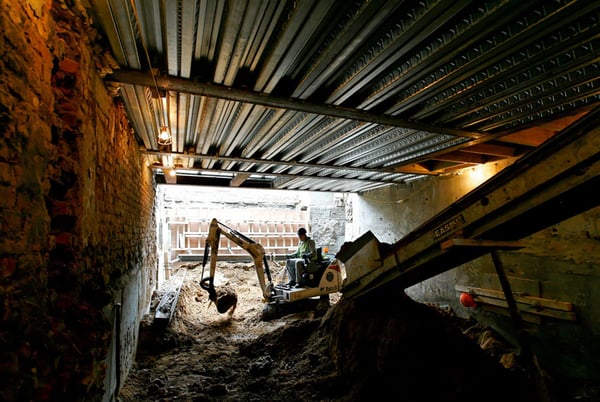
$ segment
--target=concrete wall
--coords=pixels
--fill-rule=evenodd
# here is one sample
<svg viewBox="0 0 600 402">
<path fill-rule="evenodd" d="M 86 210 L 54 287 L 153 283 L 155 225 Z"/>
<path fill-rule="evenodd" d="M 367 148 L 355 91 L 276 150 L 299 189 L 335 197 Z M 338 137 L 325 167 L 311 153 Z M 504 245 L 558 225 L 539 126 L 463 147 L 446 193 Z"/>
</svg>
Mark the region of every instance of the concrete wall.
<svg viewBox="0 0 600 402">
<path fill-rule="evenodd" d="M 381 242 L 393 243 L 400 239 L 413 230 L 425 221 L 502 169 L 511 164 L 514 160 L 508 160 L 501 162 L 492 163 L 464 171 L 461 175 L 452 175 L 422 179 L 406 185 L 389 186 L 381 189 L 366 192 L 360 195 L 352 194 L 347 197 L 346 213 L 348 220 L 346 231 L 347 240 L 355 239 L 367 231 L 372 231 Z"/>
<path fill-rule="evenodd" d="M 575 321 L 541 316 L 537 323 L 527 322 L 534 348 L 543 367 L 557 374 L 583 379 L 600 379 L 600 307 L 600 225 L 600 208 L 595 208 L 524 239 L 526 247 L 518 252 L 500 252 L 501 259 L 514 292 L 522 292 L 534 296 L 573 303 L 576 317 Z M 347 203 L 348 215 L 347 239 L 352 240 L 370 229 L 381 242 L 394 243 L 479 184 L 486 178 L 505 167 L 507 163 L 492 163 L 483 167 L 465 171 L 461 174 L 417 181 L 405 186 L 393 186 L 359 195 L 349 196 Z M 449 306 L 460 316 L 471 317 L 493 326 L 509 340 L 516 342 L 512 323 L 508 317 L 497 312 L 484 311 L 484 308 L 467 309 L 460 304 L 455 286 L 460 285 L 502 290 L 491 257 L 486 255 L 407 289 L 407 294 L 418 301 Z"/>
<path fill-rule="evenodd" d="M 109 400 L 119 381 L 123 379 L 134 357 L 138 323 L 149 301 L 156 276 L 156 258 L 153 178 L 143 160 L 121 104 L 111 97 L 98 71 L 106 71 L 105 56 L 90 48 L 91 39 L 98 39 L 84 10 L 69 1 L 0 1 L 0 217 L 0 362 L 0 374 L 5 385 L 0 390 L 1 400 Z M 122 305 L 123 322 L 116 322 L 115 305 Z"/>
<path fill-rule="evenodd" d="M 346 195 L 335 193 L 324 193 L 308 192 L 308 200 L 310 221 L 311 235 L 317 244 L 317 247 L 328 248 L 330 253 L 336 253 L 345 241 L 345 201 Z"/>
</svg>

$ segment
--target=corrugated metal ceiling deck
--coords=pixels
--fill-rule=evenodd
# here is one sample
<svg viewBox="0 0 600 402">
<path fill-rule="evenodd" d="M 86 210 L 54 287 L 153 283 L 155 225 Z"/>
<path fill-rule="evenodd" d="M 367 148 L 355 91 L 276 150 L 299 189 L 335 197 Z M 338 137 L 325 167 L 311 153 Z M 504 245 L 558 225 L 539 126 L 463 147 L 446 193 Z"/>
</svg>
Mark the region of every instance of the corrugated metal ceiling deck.
<svg viewBox="0 0 600 402">
<path fill-rule="evenodd" d="M 523 154 L 596 105 L 600 99 L 600 1 L 371 1 L 323 0 L 274 1 L 248 0 L 189 0 L 167 1 L 139 0 L 90 0 L 89 10 L 107 39 L 119 68 L 105 79 L 121 82 L 120 92 L 133 127 L 150 163 L 157 167 L 178 167 L 177 183 L 258 187 L 303 190 L 358 192 Z M 167 125 L 174 139 L 168 147 L 157 144 L 159 127 Z M 163 179 L 162 169 L 156 169 L 158 181 Z"/>
</svg>

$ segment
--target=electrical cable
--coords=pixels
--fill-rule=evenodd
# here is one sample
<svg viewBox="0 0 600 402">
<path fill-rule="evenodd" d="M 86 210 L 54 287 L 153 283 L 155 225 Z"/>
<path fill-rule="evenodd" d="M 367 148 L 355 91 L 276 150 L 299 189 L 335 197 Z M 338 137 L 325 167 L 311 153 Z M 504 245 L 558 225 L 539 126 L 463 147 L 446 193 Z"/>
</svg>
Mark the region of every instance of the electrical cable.
<svg viewBox="0 0 600 402">
<path fill-rule="evenodd" d="M 137 10 L 134 0 L 130 0 L 130 4 L 137 27 L 141 44 L 146 58 L 157 95 L 160 97 L 160 93 L 156 77 L 145 41 L 142 33 L 142 29 Z M 157 137 L 159 145 L 169 145 L 172 143 L 172 139 L 165 116 L 165 112 L 163 108 L 162 101 L 158 100 L 158 106 L 159 104 L 160 124 L 159 133 Z M 163 138 L 162 134 L 164 129 L 168 135 Z"/>
</svg>

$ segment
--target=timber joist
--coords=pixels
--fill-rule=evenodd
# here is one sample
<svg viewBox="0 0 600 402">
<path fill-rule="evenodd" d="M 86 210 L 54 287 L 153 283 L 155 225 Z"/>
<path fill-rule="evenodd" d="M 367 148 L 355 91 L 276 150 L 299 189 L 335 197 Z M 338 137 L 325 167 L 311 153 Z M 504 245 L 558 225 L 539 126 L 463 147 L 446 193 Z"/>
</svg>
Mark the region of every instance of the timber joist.
<svg viewBox="0 0 600 402">
<path fill-rule="evenodd" d="M 518 306 L 518 309 L 524 320 L 529 322 L 540 323 L 539 317 L 572 321 L 576 321 L 576 315 L 572 303 L 563 301 L 539 297 L 526 294 L 521 294 L 515 293 L 513 296 Z M 497 312 L 497 313 L 507 315 L 508 304 L 505 296 L 503 292 L 498 290 L 459 285 L 455 285 L 455 291 L 463 293 L 467 293 L 471 295 L 476 303 L 488 311 Z"/>
</svg>

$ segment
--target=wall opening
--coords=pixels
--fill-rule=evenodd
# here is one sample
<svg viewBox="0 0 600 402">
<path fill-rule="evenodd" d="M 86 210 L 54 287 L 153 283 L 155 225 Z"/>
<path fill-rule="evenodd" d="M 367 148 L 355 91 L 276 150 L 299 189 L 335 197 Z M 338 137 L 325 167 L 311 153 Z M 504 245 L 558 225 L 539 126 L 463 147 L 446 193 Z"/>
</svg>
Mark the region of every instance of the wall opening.
<svg viewBox="0 0 600 402">
<path fill-rule="evenodd" d="M 306 228 L 309 234 L 317 243 L 318 247 L 326 248 L 333 252 L 343 244 L 345 236 L 345 210 L 344 195 L 339 193 L 321 193 L 302 191 L 229 188 L 219 188 L 196 186 L 159 185 L 157 192 L 157 247 L 160 260 L 159 284 L 168 279 L 176 262 L 199 262 L 203 260 L 210 222 L 214 218 L 244 235 L 261 244 L 270 260 L 278 260 L 285 259 L 285 255 L 295 251 L 298 243 L 297 230 L 301 227 Z M 244 250 L 223 235 L 218 252 L 219 260 L 228 261 L 250 261 L 252 257 Z"/>
</svg>

